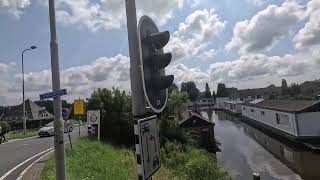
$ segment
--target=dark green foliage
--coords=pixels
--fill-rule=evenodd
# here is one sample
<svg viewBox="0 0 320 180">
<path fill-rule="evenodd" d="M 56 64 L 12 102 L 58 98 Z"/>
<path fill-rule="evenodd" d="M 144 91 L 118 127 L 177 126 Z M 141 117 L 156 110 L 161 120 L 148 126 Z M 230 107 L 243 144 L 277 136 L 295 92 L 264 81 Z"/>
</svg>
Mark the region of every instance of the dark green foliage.
<svg viewBox="0 0 320 180">
<path fill-rule="evenodd" d="M 101 138 L 107 140 L 111 141 L 114 143 L 123 145 L 128 146 L 134 145 L 134 141 L 133 122 L 131 110 L 131 96 L 127 95 L 125 91 L 121 91 L 118 89 L 113 88 L 112 90 L 106 89 L 99 89 L 93 92 L 88 100 L 87 106 L 88 110 L 101 110 Z"/>
<path fill-rule="evenodd" d="M 0 125 L 2 130 L 2 134 L 4 134 L 10 131 L 11 129 L 9 123 L 1 121 L 0 120 Z"/>
<path fill-rule="evenodd" d="M 211 94 L 210 88 L 208 84 L 209 83 L 206 83 L 205 88 L 204 94 L 204 98 L 211 98 L 212 97 Z"/>
<path fill-rule="evenodd" d="M 200 92 L 197 88 L 195 83 L 191 81 L 187 82 L 185 82 L 181 83 L 181 92 L 185 92 L 187 93 L 190 100 L 190 101 L 194 102 L 195 101 L 199 98 L 200 94 Z"/>
<path fill-rule="evenodd" d="M 228 94 L 227 89 L 225 84 L 221 83 L 220 82 L 217 86 L 217 92 L 216 97 L 228 97 Z"/>
</svg>

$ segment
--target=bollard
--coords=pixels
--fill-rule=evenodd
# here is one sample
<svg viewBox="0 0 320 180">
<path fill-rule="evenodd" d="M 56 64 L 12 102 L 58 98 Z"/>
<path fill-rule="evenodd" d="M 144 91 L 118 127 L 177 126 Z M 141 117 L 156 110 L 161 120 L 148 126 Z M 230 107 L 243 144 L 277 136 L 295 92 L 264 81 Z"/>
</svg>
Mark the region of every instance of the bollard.
<svg viewBox="0 0 320 180">
<path fill-rule="evenodd" d="M 260 174 L 258 173 L 253 173 L 253 180 L 260 180 Z"/>
</svg>

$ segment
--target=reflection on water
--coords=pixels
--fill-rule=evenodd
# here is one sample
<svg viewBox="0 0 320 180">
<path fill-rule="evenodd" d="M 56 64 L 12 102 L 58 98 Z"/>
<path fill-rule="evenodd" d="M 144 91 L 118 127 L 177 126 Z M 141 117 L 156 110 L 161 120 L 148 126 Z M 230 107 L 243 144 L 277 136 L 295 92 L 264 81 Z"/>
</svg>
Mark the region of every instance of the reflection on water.
<svg viewBox="0 0 320 180">
<path fill-rule="evenodd" d="M 217 153 L 217 157 L 219 164 L 229 171 L 234 179 L 252 179 L 252 172 L 259 172 L 261 175 L 261 179 L 297 180 L 300 179 L 313 180 L 320 179 L 320 154 L 316 154 L 311 152 L 307 152 L 306 150 L 281 143 L 280 141 L 274 138 L 269 134 L 266 134 L 255 128 L 241 121 L 237 118 L 229 115 L 221 111 L 206 110 L 201 112 L 203 116 L 207 117 L 212 121 L 216 123 L 215 130 L 216 139 L 221 143 L 221 150 L 223 151 Z"/>
</svg>

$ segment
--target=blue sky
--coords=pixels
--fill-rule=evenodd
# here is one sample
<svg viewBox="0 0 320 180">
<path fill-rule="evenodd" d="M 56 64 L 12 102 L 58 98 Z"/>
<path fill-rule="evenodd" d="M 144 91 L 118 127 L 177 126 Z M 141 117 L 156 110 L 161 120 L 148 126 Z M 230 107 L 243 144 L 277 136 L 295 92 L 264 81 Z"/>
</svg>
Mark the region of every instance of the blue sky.
<svg viewBox="0 0 320 180">
<path fill-rule="evenodd" d="M 137 8 L 138 16 L 148 15 L 155 19 L 161 30 L 169 30 L 171 34 L 171 41 L 164 50 L 173 52 L 174 59 L 166 71 L 175 75 L 175 82 L 179 84 L 185 81 L 195 81 L 200 89 L 204 89 L 205 82 L 209 83 L 211 89 L 215 89 L 217 83 L 223 82 L 230 86 L 241 88 L 262 87 L 272 84 L 280 84 L 282 78 L 286 78 L 290 82 L 299 82 L 319 78 L 317 69 L 320 65 L 319 54 L 319 36 L 320 0 L 272 0 L 268 1 L 256 0 L 214 0 L 137 0 Z M 76 97 L 87 97 L 95 88 L 115 86 L 128 91 L 130 87 L 128 70 L 129 65 L 127 35 L 124 0 L 56 0 L 58 41 L 62 80 L 62 86 L 69 89 L 70 95 L 69 100 Z M 0 89 L 0 104 L 14 104 L 20 102 L 21 76 L 20 72 L 21 60 L 21 50 L 35 44 L 39 48 L 25 53 L 25 64 L 27 96 L 36 101 L 39 93 L 50 91 L 51 87 L 50 64 L 50 38 L 48 16 L 48 8 L 45 1 L 37 0 L 0 0 L 0 81 L 3 85 Z"/>
</svg>

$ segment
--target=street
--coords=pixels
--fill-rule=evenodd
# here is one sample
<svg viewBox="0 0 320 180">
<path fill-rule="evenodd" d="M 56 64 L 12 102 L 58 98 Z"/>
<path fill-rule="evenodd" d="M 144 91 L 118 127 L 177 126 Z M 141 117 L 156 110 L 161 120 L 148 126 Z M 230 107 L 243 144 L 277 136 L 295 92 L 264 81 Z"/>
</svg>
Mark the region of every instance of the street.
<svg viewBox="0 0 320 180">
<path fill-rule="evenodd" d="M 28 139 L 15 141 L 6 143 L 0 145 L 0 180 L 15 180 L 23 170 L 27 167 L 33 162 L 46 153 L 45 151 L 49 149 L 54 147 L 54 136 L 50 137 L 44 137 L 42 138 L 36 137 Z M 78 138 L 79 131 L 78 126 L 74 126 L 73 132 L 70 133 L 72 139 Z M 83 136 L 87 134 L 86 129 L 83 125 L 80 129 L 80 135 Z M 66 132 L 64 135 L 65 143 L 69 142 L 68 135 Z M 66 144 L 65 147 L 66 147 L 70 144 Z M 23 163 L 24 164 L 20 166 L 19 165 Z M 42 152 L 45 153 L 38 154 Z M 20 167 L 16 168 L 18 166 Z"/>
</svg>

